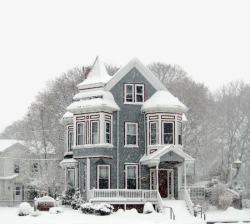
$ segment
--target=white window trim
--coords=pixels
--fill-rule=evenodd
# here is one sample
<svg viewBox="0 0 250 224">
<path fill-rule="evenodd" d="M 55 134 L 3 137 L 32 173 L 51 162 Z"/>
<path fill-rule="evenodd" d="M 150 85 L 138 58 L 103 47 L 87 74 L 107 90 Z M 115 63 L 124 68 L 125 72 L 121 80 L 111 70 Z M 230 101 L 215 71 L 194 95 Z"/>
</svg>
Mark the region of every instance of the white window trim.
<svg viewBox="0 0 250 224">
<path fill-rule="evenodd" d="M 139 168 L 138 164 L 125 164 L 125 189 L 127 189 L 127 172 L 128 174 L 127 169 L 130 165 L 130 167 L 133 166 L 131 167 L 136 167 L 136 189 L 139 189 L 139 184 L 138 177 L 139 179 L 138 166 Z"/>
<path fill-rule="evenodd" d="M 109 175 L 108 178 L 108 189 L 110 189 L 110 165 L 109 164 L 107 165 L 101 164 L 103 165 L 97 165 L 97 189 L 99 189 L 99 168 L 102 166 L 107 166 L 109 171 L 108 174 Z"/>
<path fill-rule="evenodd" d="M 170 144 L 165 144 L 164 141 L 164 124 L 167 123 L 172 123 L 173 125 L 173 133 L 172 131 L 173 139 L 173 143 L 169 143 L 171 144 L 175 144 L 175 133 L 174 128 L 175 130 L 175 126 L 174 122 L 170 121 L 163 121 L 162 124 L 162 131 L 161 135 L 162 145 L 168 145 Z"/>
<path fill-rule="evenodd" d="M 78 122 L 76 126 L 76 130 L 77 134 L 76 139 L 77 137 L 76 142 L 77 144 L 75 145 L 84 145 L 85 143 L 85 122 Z M 83 137 L 83 144 L 79 144 L 78 139 L 79 135 L 78 130 L 78 125 L 81 124 L 83 125 L 83 135 L 82 133 Z"/>
<path fill-rule="evenodd" d="M 123 146 L 128 147 L 139 147 L 138 144 L 138 136 L 139 134 L 138 123 L 134 122 L 125 122 L 125 145 Z M 127 125 L 129 124 L 135 124 L 136 126 L 136 144 L 127 144 Z"/>
<path fill-rule="evenodd" d="M 149 122 L 149 145 L 150 145 L 154 146 L 159 144 L 159 135 L 158 122 L 154 121 L 153 122 Z M 151 144 L 151 126 L 152 124 L 156 124 L 156 143 L 155 144 Z"/>
<path fill-rule="evenodd" d="M 139 105 L 143 104 L 145 99 L 144 98 L 145 92 L 145 88 L 144 84 L 126 83 L 128 84 L 124 84 L 124 104 L 139 104 Z M 142 95 L 143 100 L 141 101 L 143 102 L 137 102 L 137 96 L 136 98 L 137 93 L 137 89 L 136 87 L 138 86 L 142 86 L 143 91 L 142 94 L 138 94 L 141 95 Z M 132 86 L 132 102 L 129 102 L 126 100 L 127 90 L 126 86 Z"/>
</svg>

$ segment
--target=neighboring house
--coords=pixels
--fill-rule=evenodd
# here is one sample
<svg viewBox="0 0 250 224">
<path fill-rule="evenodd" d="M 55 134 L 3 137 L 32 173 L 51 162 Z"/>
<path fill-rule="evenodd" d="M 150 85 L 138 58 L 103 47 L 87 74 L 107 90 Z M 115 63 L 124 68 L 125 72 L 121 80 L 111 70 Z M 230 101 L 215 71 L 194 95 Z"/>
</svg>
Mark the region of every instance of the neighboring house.
<svg viewBox="0 0 250 224">
<path fill-rule="evenodd" d="M 183 124 L 186 120 L 184 114 L 187 110 L 186 106 L 170 93 L 162 83 L 136 58 L 124 66 L 112 77 L 108 75 L 103 63 L 97 57 L 86 79 L 78 85 L 79 92 L 74 96 L 72 104 L 67 107 L 67 111 L 61 121 L 65 128 L 65 158 L 60 164 L 65 170 L 65 187 L 73 186 L 79 188 L 82 193 L 88 201 L 108 201 L 112 204 L 118 204 L 130 206 L 134 204 L 144 204 L 147 200 L 159 205 L 162 198 L 173 199 L 188 198 L 185 188 L 186 184 L 186 164 L 194 162 L 194 159 L 183 151 L 183 137 L 182 132 Z"/>
<path fill-rule="evenodd" d="M 44 167 L 44 162 L 39 155 L 42 155 L 42 152 L 36 153 L 34 148 L 30 144 L 28 148 L 25 142 L 14 140 L 0 140 L 0 205 L 8 206 L 20 203 L 22 201 L 33 201 L 34 197 L 39 193 L 37 189 L 37 183 L 42 182 L 40 173 L 42 168 Z M 49 158 L 53 158 L 54 154 L 50 153 Z"/>
</svg>

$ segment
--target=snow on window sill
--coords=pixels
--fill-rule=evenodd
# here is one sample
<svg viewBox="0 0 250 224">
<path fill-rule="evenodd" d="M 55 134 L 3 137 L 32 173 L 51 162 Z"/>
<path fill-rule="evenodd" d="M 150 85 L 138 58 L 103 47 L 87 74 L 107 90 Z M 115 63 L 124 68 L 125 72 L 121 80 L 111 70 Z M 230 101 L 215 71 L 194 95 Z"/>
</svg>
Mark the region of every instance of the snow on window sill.
<svg viewBox="0 0 250 224">
<path fill-rule="evenodd" d="M 145 102 L 124 102 L 124 104 L 128 104 L 137 105 L 141 105 Z"/>
<path fill-rule="evenodd" d="M 113 144 L 105 143 L 102 143 L 98 144 L 91 144 L 79 145 L 72 147 L 75 149 L 90 148 L 104 147 L 109 148 L 113 148 L 114 146 Z"/>
<path fill-rule="evenodd" d="M 125 148 L 138 148 L 140 146 L 136 145 L 124 145 Z"/>
</svg>

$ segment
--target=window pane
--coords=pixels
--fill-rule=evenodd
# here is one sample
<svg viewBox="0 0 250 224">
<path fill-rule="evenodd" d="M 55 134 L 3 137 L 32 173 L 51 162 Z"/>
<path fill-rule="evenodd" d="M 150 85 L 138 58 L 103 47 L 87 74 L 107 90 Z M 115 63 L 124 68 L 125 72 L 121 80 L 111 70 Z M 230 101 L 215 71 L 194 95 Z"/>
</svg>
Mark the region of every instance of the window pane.
<svg viewBox="0 0 250 224">
<path fill-rule="evenodd" d="M 70 132 L 69 135 L 69 150 L 72 151 L 73 141 L 74 141 L 73 138 L 73 132 Z"/>
<path fill-rule="evenodd" d="M 83 145 L 84 143 L 84 127 L 83 123 L 79 123 L 78 125 L 77 123 L 77 145 Z"/>
<path fill-rule="evenodd" d="M 109 167 L 107 166 L 99 166 L 99 179 L 107 179 L 109 175 Z"/>
<path fill-rule="evenodd" d="M 136 124 L 127 124 L 127 134 L 130 135 L 136 135 Z"/>
<path fill-rule="evenodd" d="M 92 144 L 98 144 L 99 143 L 98 136 L 98 123 L 96 122 L 92 122 Z"/>
<path fill-rule="evenodd" d="M 73 187 L 74 187 L 74 170 L 68 170 L 68 186 Z"/>
<path fill-rule="evenodd" d="M 156 123 L 151 123 L 151 127 L 150 134 L 151 135 L 150 138 L 150 143 L 153 145 L 157 143 L 157 127 Z"/>
<path fill-rule="evenodd" d="M 173 144 L 173 135 L 171 134 L 164 134 L 164 144 Z"/>
<path fill-rule="evenodd" d="M 131 93 L 132 94 L 133 93 L 133 89 L 132 85 L 126 85 L 126 93 Z"/>
<path fill-rule="evenodd" d="M 15 165 L 14 172 L 15 173 L 19 173 L 19 165 Z"/>
<path fill-rule="evenodd" d="M 128 135 L 127 138 L 127 144 L 130 145 L 136 145 L 136 136 Z"/>
<path fill-rule="evenodd" d="M 143 102 L 143 96 L 141 95 L 136 95 L 136 102 Z"/>
<path fill-rule="evenodd" d="M 138 95 L 138 93 L 141 94 L 143 93 L 143 86 L 136 86 L 136 91 Z"/>
<path fill-rule="evenodd" d="M 127 189 L 136 189 L 137 185 L 136 187 L 137 179 L 136 166 L 127 166 Z"/>
<path fill-rule="evenodd" d="M 182 145 L 182 125 L 183 124 L 179 123 L 177 125 L 177 130 L 178 140 L 178 144 Z"/>
<path fill-rule="evenodd" d="M 126 102 L 132 102 L 133 100 L 133 94 L 126 94 Z"/>
<path fill-rule="evenodd" d="M 173 133 L 173 124 L 171 123 L 164 123 L 164 133 Z"/>
<path fill-rule="evenodd" d="M 111 143 L 110 136 L 110 131 L 111 133 L 110 127 L 110 123 L 106 122 L 106 143 Z"/>
</svg>

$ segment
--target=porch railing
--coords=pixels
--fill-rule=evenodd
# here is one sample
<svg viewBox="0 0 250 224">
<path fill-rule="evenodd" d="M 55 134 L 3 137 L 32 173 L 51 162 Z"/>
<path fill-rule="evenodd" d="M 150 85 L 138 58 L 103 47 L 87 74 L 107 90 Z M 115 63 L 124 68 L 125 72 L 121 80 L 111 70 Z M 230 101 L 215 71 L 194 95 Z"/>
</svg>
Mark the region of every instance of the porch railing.
<svg viewBox="0 0 250 224">
<path fill-rule="evenodd" d="M 186 203 L 189 210 L 192 215 L 194 215 L 194 205 L 192 201 L 188 192 L 188 190 L 184 189 L 182 191 L 182 196 Z"/>
<path fill-rule="evenodd" d="M 88 192 L 88 200 L 92 200 L 96 198 L 107 198 L 111 200 L 117 198 L 117 199 L 134 200 L 132 199 L 140 200 L 157 201 L 157 191 L 155 190 L 144 190 L 122 189 L 93 189 Z"/>
</svg>

